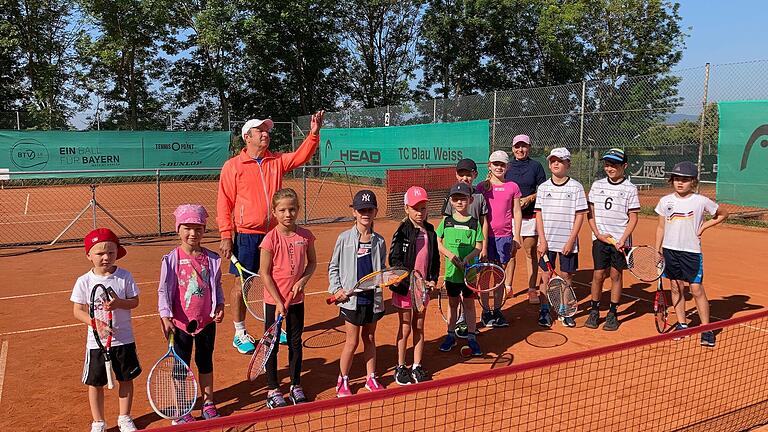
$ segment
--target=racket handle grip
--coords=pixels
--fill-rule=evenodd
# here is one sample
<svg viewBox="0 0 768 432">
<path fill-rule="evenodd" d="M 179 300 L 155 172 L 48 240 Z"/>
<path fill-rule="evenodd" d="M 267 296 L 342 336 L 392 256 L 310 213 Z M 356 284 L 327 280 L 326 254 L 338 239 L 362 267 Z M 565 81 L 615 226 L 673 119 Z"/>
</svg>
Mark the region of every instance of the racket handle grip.
<svg viewBox="0 0 768 432">
<path fill-rule="evenodd" d="M 336 302 L 336 298 L 335 296 L 331 296 L 326 299 L 326 303 L 329 305 L 334 304 Z"/>
<path fill-rule="evenodd" d="M 105 367 L 107 375 L 107 385 L 108 389 L 113 389 L 114 387 L 114 383 L 112 373 L 112 369 L 111 360 L 107 360 L 109 361 L 105 361 Z"/>
</svg>

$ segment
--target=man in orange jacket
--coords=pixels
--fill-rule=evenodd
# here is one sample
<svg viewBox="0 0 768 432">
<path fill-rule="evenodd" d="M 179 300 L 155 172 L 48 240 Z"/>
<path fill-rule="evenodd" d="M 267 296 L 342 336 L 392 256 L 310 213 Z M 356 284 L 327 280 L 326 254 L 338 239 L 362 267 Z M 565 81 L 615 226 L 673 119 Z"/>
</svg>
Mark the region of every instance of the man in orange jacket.
<svg viewBox="0 0 768 432">
<path fill-rule="evenodd" d="M 220 177 L 217 200 L 217 221 L 221 238 L 220 251 L 227 260 L 234 253 L 243 266 L 252 271 L 257 273 L 259 269 L 259 246 L 266 233 L 276 224 L 271 215 L 271 196 L 282 187 L 283 175 L 309 161 L 319 145 L 319 134 L 325 111 L 319 111 L 311 117 L 310 133 L 297 150 L 291 153 L 274 153 L 269 150 L 270 132 L 274 124 L 272 120 L 251 119 L 246 122 L 242 129 L 242 136 L 246 147 L 237 155 L 225 162 Z M 235 333 L 233 345 L 239 352 L 245 354 L 252 353 L 255 348 L 253 339 L 247 332 L 245 326 L 246 310 L 238 283 L 232 290 L 230 300 L 233 306 Z M 231 264 L 230 273 L 237 274 L 236 269 Z"/>
</svg>

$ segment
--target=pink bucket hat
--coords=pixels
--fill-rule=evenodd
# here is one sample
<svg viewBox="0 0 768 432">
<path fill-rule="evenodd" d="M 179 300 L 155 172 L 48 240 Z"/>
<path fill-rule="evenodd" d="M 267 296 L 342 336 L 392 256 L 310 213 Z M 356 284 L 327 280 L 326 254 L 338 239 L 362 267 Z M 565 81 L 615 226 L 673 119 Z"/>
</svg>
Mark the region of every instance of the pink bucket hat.
<svg viewBox="0 0 768 432">
<path fill-rule="evenodd" d="M 410 206 L 414 206 L 419 203 L 428 200 L 428 196 L 426 190 L 419 186 L 411 186 L 407 191 L 404 196 L 404 204 Z"/>
<path fill-rule="evenodd" d="M 176 231 L 178 231 L 181 224 L 193 224 L 206 225 L 208 214 L 204 207 L 202 205 L 192 204 L 182 204 L 173 212 L 176 219 Z"/>
</svg>

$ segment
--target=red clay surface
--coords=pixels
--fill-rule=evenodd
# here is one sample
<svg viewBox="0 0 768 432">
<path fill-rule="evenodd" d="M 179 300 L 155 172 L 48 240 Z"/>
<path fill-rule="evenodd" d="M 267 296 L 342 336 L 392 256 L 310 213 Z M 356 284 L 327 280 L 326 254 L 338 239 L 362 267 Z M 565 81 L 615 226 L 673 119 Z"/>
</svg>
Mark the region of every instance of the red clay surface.
<svg viewBox="0 0 768 432">
<path fill-rule="evenodd" d="M 80 383 L 86 326 L 75 322 L 69 297 L 75 278 L 90 268 L 80 247 L 0 258 L 0 273 L 4 279 L 0 303 L 0 338 L 7 351 L 0 405 L 0 431 L 58 430 L 63 431 L 86 430 L 91 422 L 85 386 Z M 479 339 L 486 356 L 464 360 L 457 352 L 440 353 L 437 348 L 446 330 L 434 302 L 427 311 L 425 367 L 438 379 L 496 367 L 527 362 L 614 344 L 656 334 L 649 310 L 654 288 L 627 275 L 625 294 L 620 309 L 621 328 L 616 333 L 584 328 L 585 314 L 576 316 L 577 328 L 569 329 L 557 324 L 549 331 L 536 326 L 537 307 L 529 305 L 521 294 L 505 304 L 505 314 L 512 324 L 508 329 L 482 330 Z M 745 270 L 768 268 L 768 255 L 756 252 L 768 239 L 767 231 L 733 226 L 718 226 L 704 234 L 705 286 L 710 299 L 712 318 L 725 319 L 763 308 L 768 302 L 759 273 Z M 350 222 L 308 227 L 318 238 L 317 249 L 320 266 L 307 288 L 303 385 L 310 399 L 332 399 L 338 368 L 338 355 L 344 339 L 336 307 L 328 306 L 324 302 L 327 285 L 327 265 L 336 237 Z M 176 245 L 175 239 L 162 242 L 128 247 L 128 255 L 118 263 L 133 273 L 141 291 L 141 304 L 133 313 L 133 322 L 143 373 L 136 381 L 133 415 L 140 429 L 169 424 L 153 413 L 146 399 L 145 380 L 150 367 L 166 349 L 156 314 L 156 293 L 160 257 Z M 233 332 L 231 310 L 228 306 L 224 324 L 219 326 L 215 357 L 216 379 L 216 402 L 223 415 L 264 409 L 265 381 L 244 382 L 248 357 L 236 353 L 231 346 Z M 377 334 L 379 372 L 386 387 L 396 387 L 392 375 L 396 354 L 395 342 L 397 315 L 388 304 L 388 314 L 381 320 Z M 583 299 L 588 298 L 591 262 L 588 227 L 581 232 L 581 270 L 577 276 L 577 295 Z M 642 217 L 634 237 L 637 244 L 653 243 L 656 219 Z M 351 373 L 353 392 L 362 392 L 364 369 L 359 351 Z M 106 411 L 109 424 L 114 426 L 117 413 L 117 391 L 107 391 Z M 395 221 L 381 220 L 376 223 L 377 230 L 389 240 L 397 225 Z M 280 375 L 286 385 L 287 349 L 280 349 Z M 513 289 L 519 293 L 524 287 L 525 272 L 519 265 Z M 253 318 L 247 318 L 248 327 L 254 335 L 262 328 Z M 227 275 L 224 281 L 226 295 L 236 281 Z M 208 247 L 215 250 L 218 245 L 214 234 L 209 234 Z M 327 197 L 347 203 L 347 197 Z M 693 303 L 689 299 L 688 309 L 693 311 Z M 602 303 L 609 302 L 605 291 Z"/>
</svg>

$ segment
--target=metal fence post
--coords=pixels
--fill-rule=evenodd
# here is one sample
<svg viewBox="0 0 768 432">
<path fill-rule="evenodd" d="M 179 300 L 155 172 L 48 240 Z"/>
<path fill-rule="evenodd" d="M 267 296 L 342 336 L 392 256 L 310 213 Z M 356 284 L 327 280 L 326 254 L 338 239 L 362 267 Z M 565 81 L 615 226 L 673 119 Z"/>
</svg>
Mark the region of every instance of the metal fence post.
<svg viewBox="0 0 768 432">
<path fill-rule="evenodd" d="M 20 130 L 20 115 L 18 110 L 16 110 L 16 114 L 17 130 Z"/>
<path fill-rule="evenodd" d="M 158 168 L 156 171 L 156 188 L 157 210 L 157 218 L 158 236 L 162 235 L 161 214 L 162 213 L 161 208 L 161 198 L 160 175 L 160 171 Z"/>
<path fill-rule="evenodd" d="M 705 123 L 708 99 L 708 87 L 710 72 L 710 63 L 706 63 L 705 68 L 704 90 L 703 93 L 702 109 L 700 121 L 700 130 L 697 166 L 700 174 L 702 170 L 703 149 L 704 139 Z"/>
<path fill-rule="evenodd" d="M 579 153 L 583 155 L 584 128 L 585 108 L 586 82 L 584 80 L 582 83 L 581 106 L 580 120 L 579 141 Z M 592 155 L 587 155 L 587 158 L 581 158 L 580 164 L 579 168 L 580 178 L 583 179 L 583 174 L 584 164 L 586 164 L 586 160 Z"/>
<path fill-rule="evenodd" d="M 433 123 L 436 123 L 436 99 L 433 99 Z"/>
<path fill-rule="evenodd" d="M 494 91 L 493 98 L 493 110 L 492 125 L 491 136 L 492 150 L 496 150 L 495 141 L 496 124 L 497 110 L 497 91 Z"/>
</svg>

